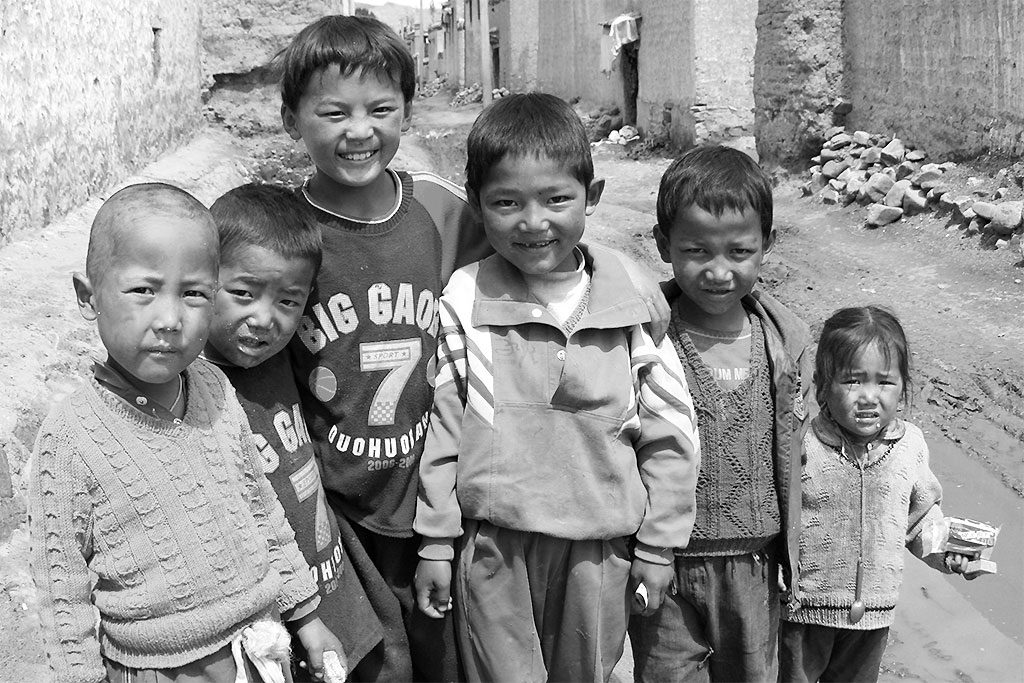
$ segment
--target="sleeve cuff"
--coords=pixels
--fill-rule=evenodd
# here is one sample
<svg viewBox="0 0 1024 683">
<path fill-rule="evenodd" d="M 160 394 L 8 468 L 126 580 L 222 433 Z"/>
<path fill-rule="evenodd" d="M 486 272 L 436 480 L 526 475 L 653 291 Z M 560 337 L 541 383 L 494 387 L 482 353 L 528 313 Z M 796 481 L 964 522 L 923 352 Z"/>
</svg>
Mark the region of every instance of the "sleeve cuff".
<svg viewBox="0 0 1024 683">
<path fill-rule="evenodd" d="M 666 565 L 672 564 L 674 557 L 673 548 L 662 548 L 651 546 L 638 542 L 634 549 L 634 558 L 651 564 Z"/>
<path fill-rule="evenodd" d="M 321 600 L 320 595 L 317 593 L 289 609 L 281 611 L 281 617 L 282 621 L 289 622 L 301 619 L 315 612 Z"/>
<path fill-rule="evenodd" d="M 445 539 L 434 539 L 424 538 L 421 543 L 418 554 L 421 559 L 432 560 L 450 561 L 454 559 L 454 539 L 449 538 Z"/>
</svg>

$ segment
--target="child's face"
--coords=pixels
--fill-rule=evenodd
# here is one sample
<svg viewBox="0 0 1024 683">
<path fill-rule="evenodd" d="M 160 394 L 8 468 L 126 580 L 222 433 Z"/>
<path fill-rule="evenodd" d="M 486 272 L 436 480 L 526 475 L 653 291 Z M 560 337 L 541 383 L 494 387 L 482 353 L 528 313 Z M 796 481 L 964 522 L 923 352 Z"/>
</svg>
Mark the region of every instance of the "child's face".
<svg viewBox="0 0 1024 683">
<path fill-rule="evenodd" d="M 826 402 L 830 413 L 835 421 L 858 442 L 866 442 L 872 439 L 896 418 L 897 410 L 904 388 L 904 380 L 899 369 L 895 354 L 891 352 L 889 360 L 876 343 L 864 348 L 855 355 L 851 366 L 836 373 L 829 387 Z"/>
<path fill-rule="evenodd" d="M 693 323 L 714 329 L 734 329 L 744 315 L 741 299 L 751 292 L 757 281 L 761 266 L 774 241 L 774 231 L 764 240 L 759 214 L 750 207 L 743 211 L 727 210 L 718 217 L 694 204 L 681 209 L 667 234 L 660 226 L 655 228 L 655 238 L 663 261 L 672 265 L 674 277 L 681 290 L 686 308 L 694 318 Z"/>
<path fill-rule="evenodd" d="M 374 74 L 357 71 L 345 76 L 337 65 L 332 65 L 311 75 L 296 111 L 283 106 L 282 115 L 285 128 L 293 139 L 302 140 L 317 169 L 317 177 L 345 187 L 365 187 L 380 177 L 398 150 L 401 133 L 409 127 L 411 112 L 399 86 L 379 78 Z"/>
<path fill-rule="evenodd" d="M 80 307 L 86 318 L 96 320 L 100 337 L 113 364 L 136 381 L 142 389 L 154 388 L 177 381 L 177 376 L 198 357 L 206 341 L 213 313 L 213 302 L 217 283 L 216 232 L 212 222 L 201 222 L 194 219 L 155 214 L 138 217 L 131 228 L 117 235 L 113 252 L 98 283 L 76 276 Z"/>
<path fill-rule="evenodd" d="M 220 266 L 220 287 L 216 296 L 215 313 L 206 352 L 209 358 L 244 368 L 254 367 L 281 351 L 287 344 L 296 330 L 311 288 L 314 271 L 313 262 L 301 257 L 288 257 L 256 245 L 247 245 L 236 249 Z"/>
<path fill-rule="evenodd" d="M 542 156 L 506 157 L 491 169 L 478 195 L 469 192 L 470 201 L 480 210 L 487 237 L 495 250 L 524 273 L 534 275 L 557 271 L 572 271 L 577 265 L 572 251 L 583 235 L 587 216 L 595 211 L 603 189 L 603 181 L 595 180 L 588 189 L 567 169 L 557 162 Z"/>
</svg>

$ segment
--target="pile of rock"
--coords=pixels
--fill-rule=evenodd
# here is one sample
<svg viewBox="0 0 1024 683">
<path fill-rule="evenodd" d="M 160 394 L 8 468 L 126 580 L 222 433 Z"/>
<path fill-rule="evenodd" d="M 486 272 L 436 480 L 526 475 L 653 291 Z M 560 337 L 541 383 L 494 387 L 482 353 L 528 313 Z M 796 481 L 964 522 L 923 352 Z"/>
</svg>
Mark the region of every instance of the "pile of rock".
<svg viewBox="0 0 1024 683">
<path fill-rule="evenodd" d="M 478 82 L 461 89 L 457 92 L 449 104 L 452 107 L 458 107 L 473 103 L 481 102 L 483 98 L 483 92 L 482 87 Z M 492 99 L 498 99 L 511 95 L 511 91 L 503 87 L 491 89 Z"/>
<path fill-rule="evenodd" d="M 618 106 L 602 106 L 586 111 L 582 111 L 577 106 L 577 111 L 587 130 L 590 141 L 595 142 L 606 140 L 612 132 L 624 128 L 624 119 Z"/>
<path fill-rule="evenodd" d="M 417 90 L 417 95 L 422 98 L 428 98 L 434 96 L 446 87 L 447 83 L 447 78 L 442 76 L 433 79 L 425 83 L 420 84 Z"/>
<path fill-rule="evenodd" d="M 1021 201 L 1003 201 L 998 203 L 979 200 L 974 194 L 958 195 L 946 181 L 947 173 L 957 166 L 954 162 L 926 163 L 927 153 L 902 142 L 899 138 L 873 134 L 863 131 L 848 132 L 839 126 L 826 132 L 826 141 L 810 170 L 810 179 L 804 186 L 805 195 L 815 194 L 826 203 L 848 205 L 855 201 L 868 206 L 866 223 L 870 228 L 886 225 L 906 216 L 933 210 L 950 212 L 955 225 L 973 234 L 982 233 L 990 236 L 996 241 L 1008 239 L 1023 230 Z M 1007 195 L 1007 188 L 1001 188 L 992 194 L 992 199 L 1001 200 Z"/>
<path fill-rule="evenodd" d="M 481 102 L 483 97 L 482 91 L 482 87 L 478 82 L 461 89 L 457 92 L 449 103 L 451 107 L 460 107 L 472 103 Z"/>
<path fill-rule="evenodd" d="M 614 129 L 609 132 L 607 137 L 601 140 L 591 142 L 592 147 L 604 144 L 622 145 L 624 146 L 640 139 L 640 134 L 636 127 L 628 125 L 624 125 L 619 129 Z"/>
</svg>

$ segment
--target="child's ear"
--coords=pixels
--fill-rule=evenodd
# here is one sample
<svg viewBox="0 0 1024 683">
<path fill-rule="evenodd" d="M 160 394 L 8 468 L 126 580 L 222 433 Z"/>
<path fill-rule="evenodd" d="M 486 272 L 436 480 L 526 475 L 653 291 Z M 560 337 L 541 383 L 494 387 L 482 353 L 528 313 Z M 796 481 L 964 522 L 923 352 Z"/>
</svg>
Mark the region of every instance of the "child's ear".
<svg viewBox="0 0 1024 683">
<path fill-rule="evenodd" d="M 282 123 L 285 130 L 291 138 L 296 141 L 301 139 L 301 134 L 297 128 L 297 115 L 286 105 L 282 104 L 281 109 L 281 113 Z"/>
<path fill-rule="evenodd" d="M 774 246 L 776 239 L 776 231 L 773 227 L 766 238 L 764 238 L 764 243 L 762 264 L 768 261 L 768 256 L 771 252 Z"/>
<path fill-rule="evenodd" d="M 480 207 L 478 194 L 466 183 L 464 187 L 466 194 L 468 203 L 478 217 L 482 216 L 481 208 Z"/>
<path fill-rule="evenodd" d="M 75 272 L 72 277 L 78 305 L 81 314 L 83 318 L 89 321 L 94 321 L 98 317 L 99 313 L 95 306 L 94 299 L 94 290 L 89 278 L 79 272 Z"/>
<path fill-rule="evenodd" d="M 412 102 L 405 102 L 404 109 L 404 113 L 400 130 L 404 133 L 404 132 L 408 131 L 411 125 L 412 111 Z"/>
<path fill-rule="evenodd" d="M 587 189 L 586 204 L 586 215 L 592 215 L 596 208 L 604 191 L 605 181 L 603 178 L 594 178 Z"/>
<path fill-rule="evenodd" d="M 655 224 L 652 229 L 652 233 L 656 243 L 660 255 L 664 263 L 671 263 L 670 242 L 668 236 L 661 228 L 659 224 Z"/>
</svg>

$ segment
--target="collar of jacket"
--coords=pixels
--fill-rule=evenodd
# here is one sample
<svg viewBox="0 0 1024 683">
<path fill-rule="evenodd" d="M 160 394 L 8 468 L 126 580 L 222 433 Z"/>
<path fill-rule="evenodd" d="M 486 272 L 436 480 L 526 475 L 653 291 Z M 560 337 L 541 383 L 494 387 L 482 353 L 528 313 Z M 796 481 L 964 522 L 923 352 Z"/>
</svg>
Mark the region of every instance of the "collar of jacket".
<svg viewBox="0 0 1024 683">
<path fill-rule="evenodd" d="M 817 438 L 825 444 L 833 448 L 842 449 L 846 440 L 843 430 L 832 418 L 828 413 L 827 409 L 823 409 L 812 421 L 812 428 Z M 904 421 L 900 419 L 896 419 L 881 432 L 879 439 L 888 442 L 901 439 L 906 434 L 906 427 Z"/>
<path fill-rule="evenodd" d="M 588 310 L 581 319 L 576 329 L 592 328 L 603 329 L 618 328 L 651 322 L 651 317 L 646 303 L 640 296 L 615 252 L 599 246 L 580 243 L 578 247 L 583 254 L 586 268 L 592 278 Z M 527 323 L 547 321 L 554 325 L 554 318 L 538 303 L 532 299 L 521 272 L 497 253 L 480 262 L 476 284 L 477 290 L 471 320 L 472 326 L 513 326 Z M 540 318 L 535 313 L 539 308 L 542 313 Z"/>
</svg>

